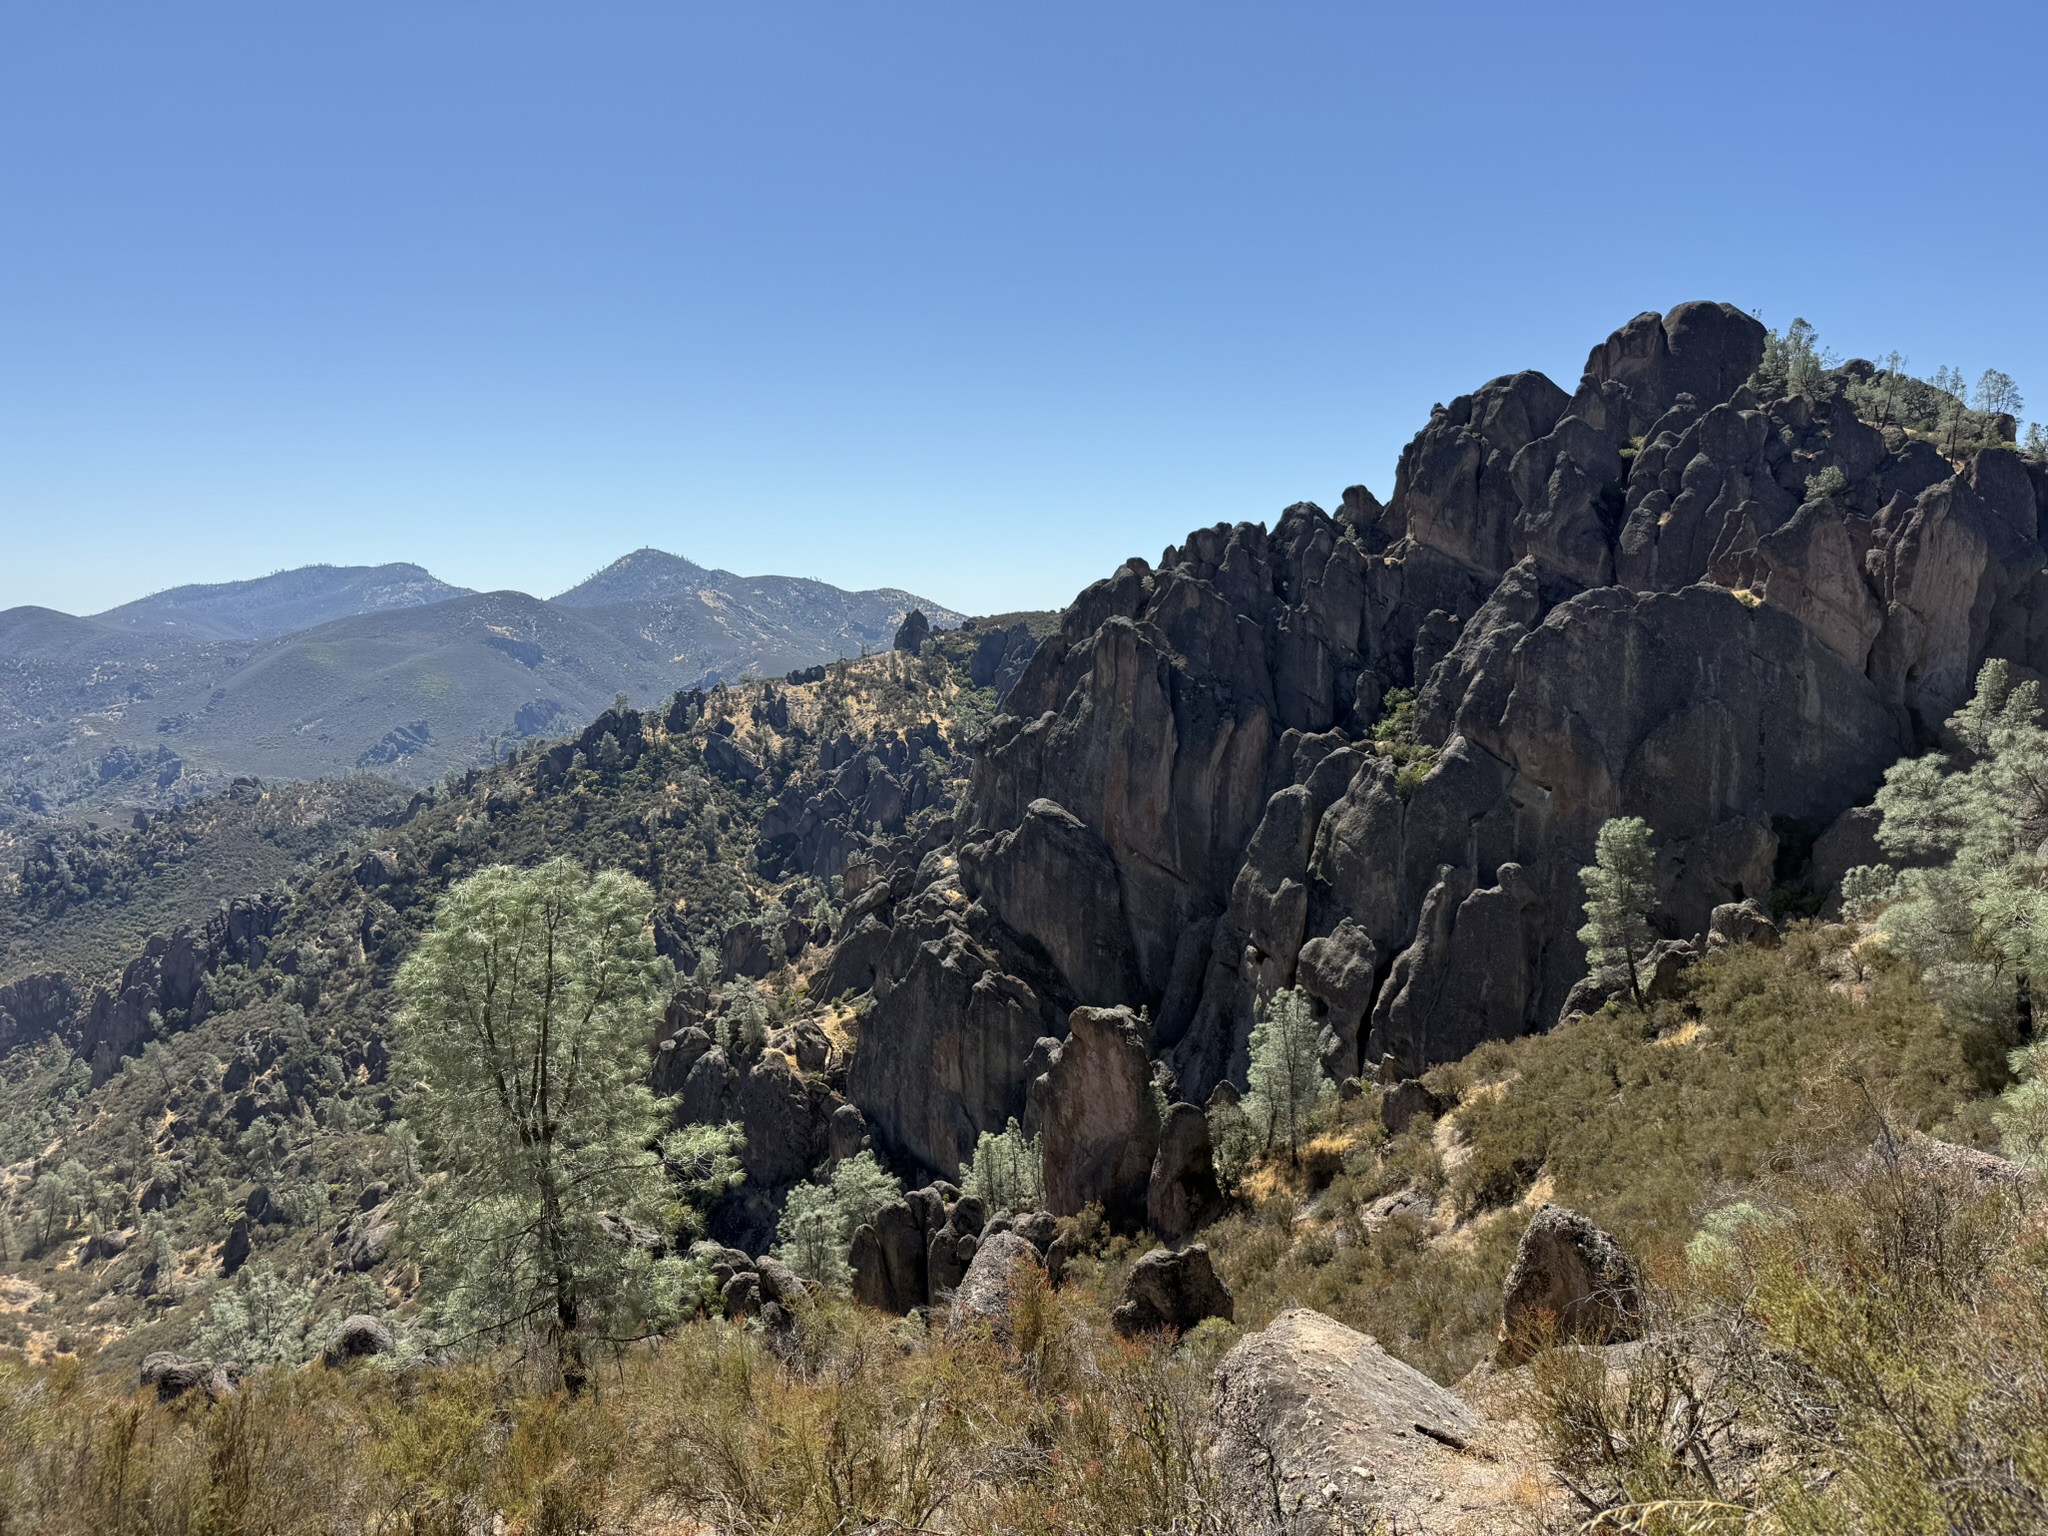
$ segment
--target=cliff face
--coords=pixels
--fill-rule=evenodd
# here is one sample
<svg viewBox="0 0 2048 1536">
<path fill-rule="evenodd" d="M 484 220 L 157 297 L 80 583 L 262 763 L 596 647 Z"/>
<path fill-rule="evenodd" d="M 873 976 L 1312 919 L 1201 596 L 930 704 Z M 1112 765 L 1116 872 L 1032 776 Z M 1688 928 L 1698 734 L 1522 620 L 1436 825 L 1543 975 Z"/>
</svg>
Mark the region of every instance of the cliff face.
<svg viewBox="0 0 2048 1536">
<path fill-rule="evenodd" d="M 1712 908 L 1801 876 L 1812 839 L 1874 790 L 1886 765 L 1933 740 L 1988 655 L 2048 671 L 2048 557 L 2037 538 L 2048 490 L 2039 469 L 1998 448 L 1954 466 L 1927 443 L 1861 422 L 1839 386 L 1818 397 L 1759 398 L 1763 327 L 1727 305 L 1690 304 L 1636 318 L 1594 350 L 1575 394 L 1524 371 L 1440 407 L 1403 454 L 1389 505 L 1354 489 L 1334 516 L 1303 503 L 1275 524 L 1200 529 L 1151 565 L 1135 559 L 1079 596 L 1016 685 L 980 759 L 954 844 L 849 913 L 829 985 L 874 988 L 851 1078 L 852 1096 L 893 1149 L 948 1173 L 982 1132 L 1026 1111 L 1026 1092 L 1075 1005 L 1143 1004 L 1184 1099 L 1241 1076 L 1250 1023 L 1274 989 L 1302 985 L 1325 1017 L 1327 1064 L 1344 1075 L 1389 1053 L 1413 1070 L 1549 1023 L 1584 968 L 1578 874 L 1604 818 L 1642 814 L 1655 830 L 1669 931 L 1700 933 Z M 1406 782 L 1371 735 L 1387 690 L 1414 687 L 1417 734 L 1439 752 L 1420 784 Z"/>
</svg>

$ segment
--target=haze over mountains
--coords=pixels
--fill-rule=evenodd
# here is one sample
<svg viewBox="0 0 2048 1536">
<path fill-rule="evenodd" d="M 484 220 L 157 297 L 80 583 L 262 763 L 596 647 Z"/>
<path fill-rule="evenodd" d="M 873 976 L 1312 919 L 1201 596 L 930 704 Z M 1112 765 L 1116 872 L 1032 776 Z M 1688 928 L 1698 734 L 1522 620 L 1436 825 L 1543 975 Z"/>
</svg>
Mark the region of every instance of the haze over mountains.
<svg viewBox="0 0 2048 1536">
<path fill-rule="evenodd" d="M 246 581 L 178 587 L 84 618 L 30 606 L 0 611 L 0 813 L 50 813 L 67 805 L 169 803 L 242 774 L 308 779 L 367 768 L 418 784 L 492 756 L 511 740 L 578 727 L 623 693 L 641 704 L 691 686 L 775 674 L 888 645 L 905 612 L 918 606 L 939 626 L 959 622 L 958 613 L 899 589 L 850 592 L 813 579 L 741 576 L 642 548 L 549 601 L 516 592 L 478 593 L 443 582 L 419 566 L 307 567 Z"/>
</svg>

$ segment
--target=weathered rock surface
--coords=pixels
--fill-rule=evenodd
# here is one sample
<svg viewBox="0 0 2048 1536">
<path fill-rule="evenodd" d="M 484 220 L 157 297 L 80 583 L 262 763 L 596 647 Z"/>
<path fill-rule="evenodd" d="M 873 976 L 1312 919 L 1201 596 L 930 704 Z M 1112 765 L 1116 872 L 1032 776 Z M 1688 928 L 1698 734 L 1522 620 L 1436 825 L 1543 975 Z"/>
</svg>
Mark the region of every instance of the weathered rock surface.
<svg viewBox="0 0 2048 1536">
<path fill-rule="evenodd" d="M 140 1387 L 154 1388 L 159 1400 L 167 1402 L 193 1391 L 204 1391 L 211 1399 L 226 1396 L 235 1390 L 241 1379 L 241 1367 L 233 1362 L 217 1363 L 186 1358 L 169 1351 L 157 1351 L 146 1355 L 141 1364 L 138 1378 Z"/>
<path fill-rule="evenodd" d="M 1135 1226 L 1145 1221 L 1149 1183 L 1160 1136 L 1145 1030 L 1129 1009 L 1081 1008 L 1071 1014 L 1069 1038 L 1053 1051 L 1050 1066 L 1031 1088 L 1029 1129 L 1042 1138 L 1046 1202 L 1053 1215 L 1072 1215 L 1098 1202 L 1113 1225 Z"/>
<path fill-rule="evenodd" d="M 1374 1340 L 1314 1311 L 1295 1308 L 1237 1343 L 1217 1369 L 1212 1409 L 1217 1437 L 1213 1464 L 1242 1536 L 1341 1536 L 1372 1529 L 1426 1530 L 1422 1516 L 1437 1514 L 1448 1467 L 1481 1431 L 1480 1417 L 1456 1396 L 1382 1350 Z"/>
<path fill-rule="evenodd" d="M 1111 1324 L 1120 1335 L 1130 1337 L 1149 1332 L 1183 1333 L 1209 1318 L 1234 1319 L 1234 1298 L 1214 1271 L 1206 1245 L 1196 1244 L 1177 1252 L 1161 1248 L 1142 1256 L 1127 1275 L 1119 1303 L 1112 1311 Z"/>
<path fill-rule="evenodd" d="M 366 1314 L 354 1314 L 342 1320 L 323 1352 L 323 1362 L 332 1367 L 352 1360 L 394 1353 L 396 1346 L 395 1338 L 388 1326 L 379 1319 Z"/>
<path fill-rule="evenodd" d="M 1208 1115 L 1197 1105 L 1182 1103 L 1171 1105 L 1161 1131 L 1147 1187 L 1146 1204 L 1147 1223 L 1153 1231 L 1173 1242 L 1183 1239 L 1217 1216 L 1223 1205 L 1215 1168 Z"/>
<path fill-rule="evenodd" d="M 1599 1344 L 1621 1342 L 1641 1336 L 1643 1285 L 1634 1262 L 1607 1233 L 1578 1213 L 1547 1203 L 1536 1212 L 1523 1236 L 1503 1290 L 1502 1358 L 1517 1361 L 1550 1336 Z"/>
<path fill-rule="evenodd" d="M 2048 671 L 2048 552 L 2040 545 L 2042 479 L 1993 452 L 1958 470 L 1926 445 L 1861 423 L 1836 379 L 1810 397 L 1771 396 L 1749 382 L 1763 343 L 1757 322 L 1726 305 L 1689 304 L 1635 318 L 1592 352 L 1574 392 L 1530 372 L 1495 380 L 1439 409 L 1402 455 L 1390 502 L 1351 490 L 1334 517 L 1302 503 L 1273 524 L 1199 529 L 1153 563 L 1134 559 L 1081 594 L 1033 655 L 989 734 L 952 842 L 843 932 L 828 984 L 874 991 L 849 1086 L 880 1148 L 940 1171 L 1022 1108 L 1040 1038 L 1062 1039 L 1074 1006 L 1149 1008 L 1152 1039 L 1192 1103 L 1244 1072 L 1251 1023 L 1279 987 L 1304 987 L 1324 1024 L 1325 1066 L 1340 1082 L 1389 1054 L 1409 1073 L 1553 1022 L 1584 970 L 1578 877 L 1604 819 L 1641 813 L 1656 836 L 1662 938 L 1706 935 L 1716 909 L 1743 904 L 1837 861 L 1839 838 L 1815 840 L 1871 795 L 1890 762 L 1931 742 L 1989 654 Z M 1374 734 L 1389 689 L 1415 688 L 1414 731 L 1434 763 L 1400 772 Z"/>
<path fill-rule="evenodd" d="M 1012 1232 L 1000 1232 L 981 1244 L 953 1295 L 947 1331 L 956 1337 L 985 1326 L 998 1339 L 1008 1343 L 1014 1336 L 1014 1313 L 1019 1285 L 1030 1283 L 1030 1272 L 1044 1273 L 1044 1261 L 1036 1248 L 1026 1239 Z"/>
</svg>

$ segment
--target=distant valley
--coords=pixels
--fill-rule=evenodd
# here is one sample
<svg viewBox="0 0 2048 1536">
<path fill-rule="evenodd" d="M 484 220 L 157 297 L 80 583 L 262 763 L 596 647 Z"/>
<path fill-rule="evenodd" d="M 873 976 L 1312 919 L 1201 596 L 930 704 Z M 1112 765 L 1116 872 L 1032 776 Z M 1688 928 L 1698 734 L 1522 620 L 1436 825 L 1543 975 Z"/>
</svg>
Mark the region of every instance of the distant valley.
<svg viewBox="0 0 2048 1536">
<path fill-rule="evenodd" d="M 368 770 L 417 785 L 494 757 L 513 741 L 577 729 L 623 693 L 636 703 L 749 675 L 772 675 L 887 646 L 908 610 L 918 608 L 938 627 L 959 623 L 961 614 L 897 588 L 853 592 L 803 578 L 741 576 L 642 548 L 549 601 L 514 592 L 479 593 L 445 583 L 418 566 L 308 567 L 246 581 L 175 588 L 84 618 L 32 606 L 0 610 L 0 821 L 102 808 L 172 804 L 241 776 L 306 779 Z"/>
</svg>

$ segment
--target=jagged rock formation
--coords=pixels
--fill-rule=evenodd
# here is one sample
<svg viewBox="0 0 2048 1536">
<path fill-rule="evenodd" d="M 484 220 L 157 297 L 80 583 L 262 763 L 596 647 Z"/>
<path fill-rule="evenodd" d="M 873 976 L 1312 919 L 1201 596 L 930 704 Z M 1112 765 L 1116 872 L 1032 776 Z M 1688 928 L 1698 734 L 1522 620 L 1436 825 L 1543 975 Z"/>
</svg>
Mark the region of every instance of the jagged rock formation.
<svg viewBox="0 0 2048 1536">
<path fill-rule="evenodd" d="M 874 988 L 850 1089 L 884 1148 L 937 1170 L 1024 1108 L 1026 1092 L 1077 1006 L 1149 1008 L 1152 1043 L 1192 1102 L 1243 1073 L 1249 1027 L 1275 989 L 1302 985 L 1323 1015 L 1327 1067 L 1341 1079 L 1390 1054 L 1407 1073 L 1552 1022 L 1584 970 L 1577 875 L 1605 818 L 1643 814 L 1655 833 L 1666 936 L 1704 936 L 1713 913 L 1803 875 L 1815 840 L 1872 792 L 1889 763 L 1932 740 L 1988 654 L 2048 669 L 2048 558 L 2037 538 L 2048 480 L 2004 449 L 1953 466 L 1924 441 L 1859 422 L 1836 377 L 1815 399 L 1759 393 L 1762 326 L 1729 306 L 1697 303 L 1638 317 L 1594 350 L 1575 393 L 1525 371 L 1442 406 L 1403 454 L 1388 505 L 1355 487 L 1334 516 L 1301 503 L 1275 524 L 1199 529 L 1153 564 L 1135 559 L 1079 596 L 1017 682 L 989 736 L 953 841 L 845 926 L 833 983 Z M 1413 751 L 1392 751 L 1382 701 L 1412 687 Z"/>
<path fill-rule="evenodd" d="M 284 909 L 284 898 L 275 894 L 226 900 L 205 924 L 182 924 L 167 933 L 153 934 L 112 986 L 91 986 L 63 972 L 35 973 L 0 988 L 0 1052 L 52 1036 L 65 1040 L 91 1067 L 95 1087 L 105 1082 L 122 1061 L 161 1029 L 197 1023 L 209 1006 L 205 982 L 225 964 L 260 965 Z"/>
</svg>

